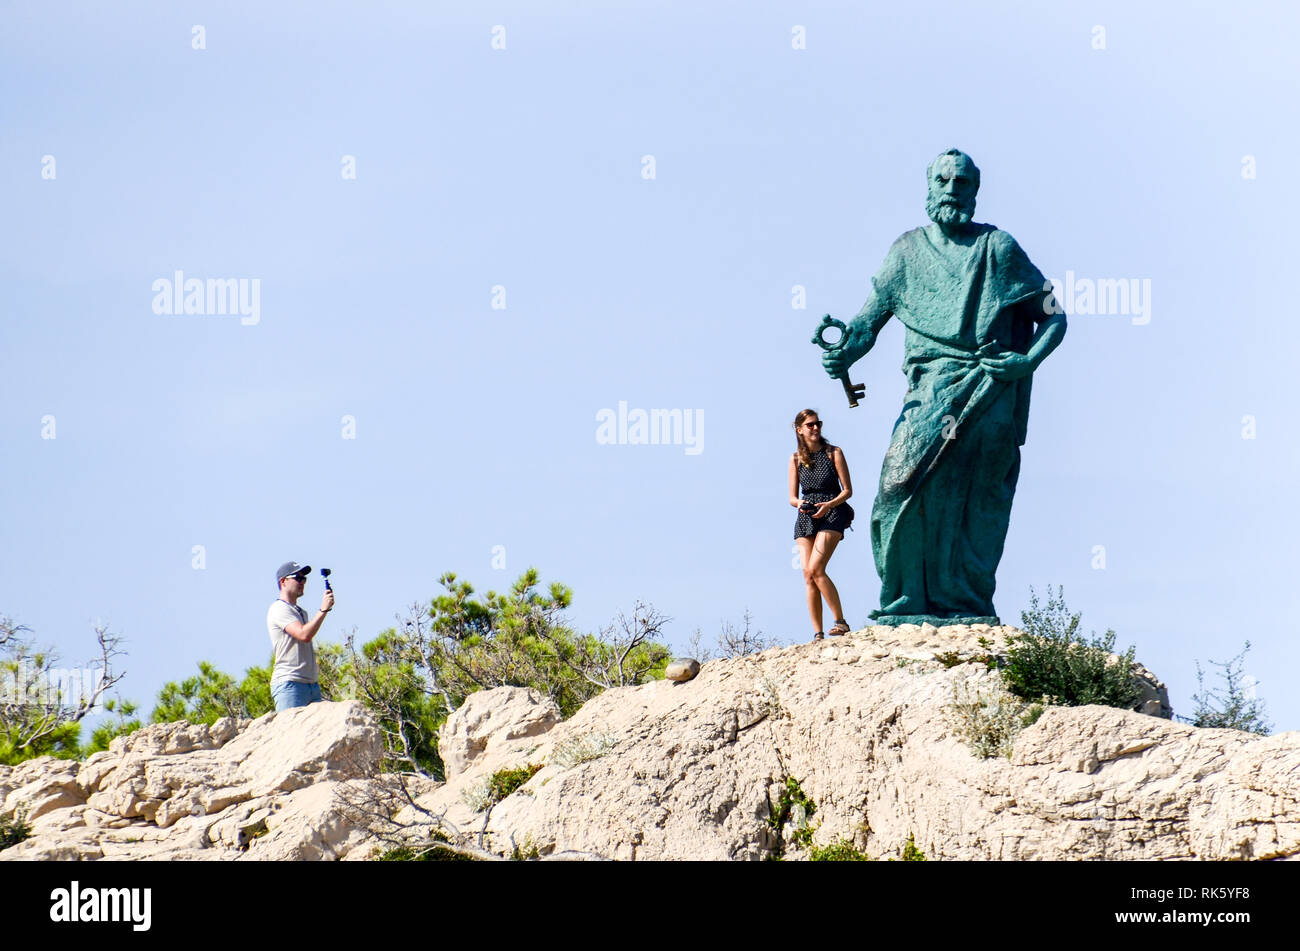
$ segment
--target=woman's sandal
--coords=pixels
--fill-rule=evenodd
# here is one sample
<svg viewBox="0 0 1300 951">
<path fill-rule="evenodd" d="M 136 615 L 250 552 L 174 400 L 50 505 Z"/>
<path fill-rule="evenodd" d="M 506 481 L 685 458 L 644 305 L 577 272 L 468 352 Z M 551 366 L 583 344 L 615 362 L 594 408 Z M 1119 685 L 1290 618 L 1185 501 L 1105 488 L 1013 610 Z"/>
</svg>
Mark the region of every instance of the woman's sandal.
<svg viewBox="0 0 1300 951">
<path fill-rule="evenodd" d="M 826 633 L 830 636 L 834 637 L 846 635 L 850 632 L 850 628 L 848 624 L 844 619 L 836 620 L 835 625 Z"/>
<path fill-rule="evenodd" d="M 824 633 L 820 631 L 815 633 L 812 639 L 814 641 L 822 641 L 824 637 Z"/>
</svg>

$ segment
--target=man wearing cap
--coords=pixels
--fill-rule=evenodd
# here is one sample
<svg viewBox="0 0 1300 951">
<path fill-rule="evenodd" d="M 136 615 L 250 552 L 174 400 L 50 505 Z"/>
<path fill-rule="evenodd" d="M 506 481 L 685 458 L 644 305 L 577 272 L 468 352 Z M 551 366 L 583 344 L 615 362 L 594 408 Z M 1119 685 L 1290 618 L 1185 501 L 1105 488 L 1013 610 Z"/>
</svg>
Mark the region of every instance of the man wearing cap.
<svg viewBox="0 0 1300 951">
<path fill-rule="evenodd" d="M 327 589 L 323 596 L 320 611 L 309 621 L 306 611 L 296 603 L 304 594 L 306 580 L 312 569 L 292 561 L 282 564 L 276 573 L 280 596 L 270 607 L 267 617 L 267 625 L 274 652 L 274 666 L 271 681 L 271 691 L 277 711 L 322 701 L 317 664 L 312 642 L 334 602 L 333 592 Z"/>
</svg>

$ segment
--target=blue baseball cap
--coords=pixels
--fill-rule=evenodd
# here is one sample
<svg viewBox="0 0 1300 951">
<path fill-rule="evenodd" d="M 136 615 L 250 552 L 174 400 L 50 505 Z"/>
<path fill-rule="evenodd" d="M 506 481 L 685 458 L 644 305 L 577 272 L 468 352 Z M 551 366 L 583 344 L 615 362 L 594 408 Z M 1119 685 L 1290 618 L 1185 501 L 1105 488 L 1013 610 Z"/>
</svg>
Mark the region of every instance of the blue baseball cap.
<svg viewBox="0 0 1300 951">
<path fill-rule="evenodd" d="M 304 576 L 309 575 L 312 569 L 311 566 L 301 566 L 295 562 L 291 561 L 285 563 L 280 566 L 277 572 L 277 586 L 286 577 L 300 574 Z"/>
</svg>

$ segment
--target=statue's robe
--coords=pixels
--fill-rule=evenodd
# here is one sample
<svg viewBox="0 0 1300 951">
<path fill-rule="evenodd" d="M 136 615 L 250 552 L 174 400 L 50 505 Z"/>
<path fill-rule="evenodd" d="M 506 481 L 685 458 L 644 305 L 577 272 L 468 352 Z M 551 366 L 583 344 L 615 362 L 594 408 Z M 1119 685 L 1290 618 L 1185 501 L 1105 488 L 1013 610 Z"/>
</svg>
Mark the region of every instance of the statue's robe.
<svg viewBox="0 0 1300 951">
<path fill-rule="evenodd" d="M 1002 553 L 1027 430 L 1031 376 L 1008 382 L 995 381 L 979 364 L 980 347 L 1026 353 L 1034 332 L 1034 310 L 1051 287 L 1009 233 L 978 223 L 967 247 L 937 240 L 937 225 L 907 232 L 894 243 L 873 283 L 875 295 L 906 326 L 904 373 L 910 385 L 884 461 L 871 524 L 874 560 L 882 582 L 881 607 L 871 615 L 881 623 L 940 622 L 946 618 L 998 623 L 992 603 L 996 569 Z"/>
</svg>

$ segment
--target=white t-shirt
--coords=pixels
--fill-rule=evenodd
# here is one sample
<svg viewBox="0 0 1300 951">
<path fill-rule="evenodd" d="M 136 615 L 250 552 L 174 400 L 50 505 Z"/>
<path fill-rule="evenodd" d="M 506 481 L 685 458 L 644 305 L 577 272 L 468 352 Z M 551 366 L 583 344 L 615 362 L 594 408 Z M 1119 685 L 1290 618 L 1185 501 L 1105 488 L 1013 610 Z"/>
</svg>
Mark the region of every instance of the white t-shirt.
<svg viewBox="0 0 1300 951">
<path fill-rule="evenodd" d="M 299 606 L 291 605 L 282 599 L 277 599 L 269 608 L 267 618 L 268 631 L 274 653 L 274 665 L 271 680 L 272 685 L 284 682 L 317 683 L 319 678 L 313 643 L 296 640 L 285 632 L 285 626 L 295 620 L 304 625 L 309 621 L 306 611 Z"/>
</svg>

